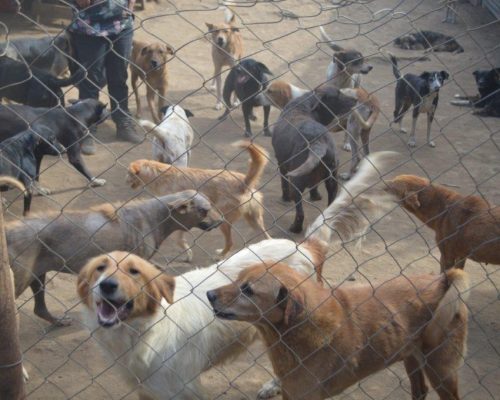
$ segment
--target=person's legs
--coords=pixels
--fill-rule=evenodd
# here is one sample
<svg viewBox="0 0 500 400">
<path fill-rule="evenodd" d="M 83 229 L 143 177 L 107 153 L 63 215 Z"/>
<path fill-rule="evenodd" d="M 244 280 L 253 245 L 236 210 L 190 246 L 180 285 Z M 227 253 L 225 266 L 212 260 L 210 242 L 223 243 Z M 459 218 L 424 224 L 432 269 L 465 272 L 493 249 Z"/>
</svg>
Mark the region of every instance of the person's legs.
<svg viewBox="0 0 500 400">
<path fill-rule="evenodd" d="M 116 125 L 117 129 L 117 136 L 121 139 L 137 143 L 142 141 L 143 137 L 137 134 L 134 122 L 131 117 L 128 107 L 128 101 L 129 93 L 127 83 L 127 79 L 128 75 L 127 70 L 132 48 L 133 29 L 126 29 L 117 36 L 112 38 L 112 46 L 106 56 L 105 63 L 108 90 L 111 101 L 112 118 Z"/>
</svg>

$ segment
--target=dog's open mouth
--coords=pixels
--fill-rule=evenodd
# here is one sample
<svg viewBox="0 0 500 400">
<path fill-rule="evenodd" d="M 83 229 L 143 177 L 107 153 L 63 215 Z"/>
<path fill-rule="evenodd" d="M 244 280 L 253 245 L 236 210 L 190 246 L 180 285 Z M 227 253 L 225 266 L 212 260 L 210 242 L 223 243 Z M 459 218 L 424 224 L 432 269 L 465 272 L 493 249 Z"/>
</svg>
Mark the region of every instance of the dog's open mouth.
<svg viewBox="0 0 500 400">
<path fill-rule="evenodd" d="M 228 320 L 232 320 L 236 319 L 236 315 L 233 313 L 229 313 L 223 312 L 214 308 L 214 312 L 216 316 L 217 317 L 219 318 Z"/>
<path fill-rule="evenodd" d="M 112 300 L 104 299 L 101 301 L 96 303 L 97 311 L 98 323 L 103 327 L 108 328 L 114 326 L 122 321 L 127 319 L 131 312 L 133 307 L 133 300 L 125 301 L 127 300 Z"/>
<path fill-rule="evenodd" d="M 245 74 L 242 74 L 237 77 L 237 83 L 241 85 L 245 84 L 250 78 L 249 76 Z"/>
</svg>

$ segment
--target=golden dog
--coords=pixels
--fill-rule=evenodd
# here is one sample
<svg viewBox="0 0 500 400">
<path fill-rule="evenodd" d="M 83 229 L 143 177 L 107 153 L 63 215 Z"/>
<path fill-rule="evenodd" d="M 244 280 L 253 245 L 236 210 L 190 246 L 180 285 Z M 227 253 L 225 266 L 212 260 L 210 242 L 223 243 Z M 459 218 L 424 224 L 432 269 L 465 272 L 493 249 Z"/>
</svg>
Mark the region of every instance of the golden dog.
<svg viewBox="0 0 500 400">
<path fill-rule="evenodd" d="M 374 288 L 372 284 L 358 285 L 343 284 L 334 289 L 322 287 L 312 279 L 293 270 L 286 264 L 281 263 L 270 266 L 261 263 L 244 269 L 234 283 L 206 292 L 218 318 L 252 322 L 260 331 L 268 348 L 274 371 L 281 380 L 284 400 L 300 399 L 317 400 L 337 395 L 360 380 L 399 361 L 403 361 L 410 381 L 413 399 L 425 399 L 428 390 L 424 380 L 426 376 L 441 399 L 459 399 L 457 370 L 464 356 L 467 331 L 467 310 L 462 301 L 468 294 L 468 280 L 465 271 L 453 269 L 440 276 L 424 275 L 409 277 L 401 276 Z"/>
</svg>

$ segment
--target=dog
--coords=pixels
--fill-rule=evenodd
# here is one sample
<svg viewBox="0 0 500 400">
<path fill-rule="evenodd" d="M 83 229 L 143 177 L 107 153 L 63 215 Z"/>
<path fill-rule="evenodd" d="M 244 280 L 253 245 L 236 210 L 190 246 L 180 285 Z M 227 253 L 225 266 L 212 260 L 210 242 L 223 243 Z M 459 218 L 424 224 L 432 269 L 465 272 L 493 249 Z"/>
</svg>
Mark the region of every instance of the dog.
<svg viewBox="0 0 500 400">
<path fill-rule="evenodd" d="M 26 130 L 0 143 L 0 174 L 10 176 L 18 180 L 28 189 L 24 191 L 24 200 L 23 215 L 26 216 L 30 211 L 32 198 L 33 186 L 39 172 L 37 169 L 37 158 L 41 158 L 45 155 L 59 155 L 65 150 L 56 140 L 54 134 L 46 138 L 31 130 Z M 6 190 L 6 186 L 1 186 L 0 190 Z"/>
<path fill-rule="evenodd" d="M 309 90 L 300 88 L 287 82 L 279 80 L 275 80 L 268 85 L 264 93 L 269 102 L 274 106 L 282 110 L 290 101 L 299 97 L 311 91 Z"/>
<path fill-rule="evenodd" d="M 268 154 L 264 149 L 256 144 L 241 140 L 233 145 L 248 150 L 251 159 L 249 169 L 246 175 L 238 172 L 225 169 L 219 170 L 212 170 L 195 168 L 177 167 L 171 165 L 149 160 L 138 160 L 131 163 L 128 168 L 127 182 L 134 190 L 144 185 L 156 195 L 170 193 L 174 191 L 190 189 L 198 190 L 209 198 L 212 203 L 224 216 L 224 222 L 220 228 L 225 240 L 225 247 L 216 251 L 222 257 L 226 256 L 233 246 L 231 230 L 233 224 L 243 216 L 248 223 L 258 234 L 263 233 L 266 238 L 270 238 L 265 228 L 263 218 L 263 194 L 255 189 L 268 161 Z M 182 232 L 177 239 L 177 243 L 186 254 L 186 262 L 192 262 L 192 251 Z"/>
<path fill-rule="evenodd" d="M 239 61 L 243 55 L 244 50 L 243 45 L 243 40 L 239 29 L 235 25 L 235 15 L 227 6 L 225 9 L 225 23 L 205 23 L 209 31 L 212 48 L 211 52 L 214 65 L 214 76 L 212 82 L 212 87 L 216 89 L 217 102 L 215 108 L 217 110 L 223 109 L 222 98 L 222 68 L 225 66 L 234 67 Z M 226 107 L 230 104 L 227 102 Z"/>
<path fill-rule="evenodd" d="M 395 39 L 393 43 L 395 47 L 407 50 L 425 50 L 437 52 L 445 52 L 460 53 L 464 52 L 463 47 L 452 37 L 438 32 L 423 30 L 417 32 L 401 36 Z"/>
<path fill-rule="evenodd" d="M 59 327 L 70 324 L 70 319 L 55 317 L 49 312 L 45 303 L 44 288 L 46 273 L 52 271 L 78 274 L 88 259 L 107 251 L 120 250 L 132 252 L 146 258 L 152 257 L 166 238 L 175 230 L 188 230 L 195 227 L 205 230 L 213 229 L 221 223 L 220 214 L 215 211 L 206 197 L 191 190 L 129 204 L 119 205 L 104 204 L 98 207 L 79 211 L 49 212 L 22 220 L 9 223 L 6 230 L 10 261 L 14 273 L 17 298 L 29 285 L 33 292 L 35 303 L 35 315 Z"/>
<path fill-rule="evenodd" d="M 399 124 L 399 130 L 403 133 L 407 133 L 402 127 L 402 120 L 405 114 L 411 106 L 413 106 L 412 121 L 412 126 L 410 136 L 408 143 L 408 147 L 416 147 L 416 139 L 415 134 L 417 119 L 420 113 L 427 113 L 427 144 L 434 149 L 436 143 L 431 140 L 431 127 L 437 107 L 439 99 L 439 91 L 443 85 L 445 80 L 449 78 L 448 72 L 444 71 L 423 72 L 419 75 L 408 73 L 402 77 L 399 71 L 396 57 L 390 54 L 390 59 L 393 65 L 393 73 L 397 81 L 395 93 L 395 99 L 394 122 Z"/>
<path fill-rule="evenodd" d="M 34 67 L 30 67 L 24 62 L 14 60 L 6 56 L 0 56 L 0 99 L 5 98 L 26 105 L 36 107 L 54 107 L 60 104 L 65 105 L 64 95 L 62 88 L 70 85 L 74 85 L 84 77 L 83 71 L 79 70 L 70 77 L 66 79 L 58 78 L 41 69 Z"/>
<path fill-rule="evenodd" d="M 469 280 L 464 271 L 454 269 L 442 275 L 401 276 L 374 288 L 373 284 L 356 285 L 342 284 L 333 289 L 324 287 L 282 263 L 272 265 L 261 262 L 242 271 L 235 282 L 206 293 L 217 317 L 224 320 L 250 322 L 256 326 L 266 343 L 274 370 L 281 381 L 284 399 L 325 399 L 339 394 L 362 379 L 386 368 L 396 362 L 403 361 L 411 384 L 412 399 L 424 399 L 428 391 L 425 381 L 425 375 L 441 399 L 459 399 L 457 371 L 462 362 L 466 349 L 468 314 L 464 301 L 468 298 Z"/>
<path fill-rule="evenodd" d="M 50 142 L 51 138 L 55 138 L 56 142 L 64 147 L 69 163 L 90 182 L 91 187 L 104 186 L 106 180 L 94 176 L 88 169 L 83 159 L 81 151 L 82 140 L 88 133 L 88 128 L 92 125 L 97 125 L 103 122 L 109 115 L 105 104 L 97 100 L 92 99 L 78 100 L 73 104 L 65 108 L 34 108 L 27 106 L 18 105 L 0 106 L 0 141 L 3 141 L 23 131 L 30 131 L 34 132 L 45 140 Z M 51 153 L 45 152 L 35 153 L 36 159 L 36 180 L 38 181 L 43 155 Z M 50 190 L 36 186 L 36 190 L 46 195 L 50 194 Z"/>
<path fill-rule="evenodd" d="M 33 38 L 27 37 L 11 39 L 8 42 L 0 43 L 0 53 L 18 61 L 25 62 L 31 67 L 35 67 L 55 76 L 61 76 L 69 69 L 68 57 L 72 56 L 72 50 L 69 35 L 64 32 L 56 36 L 48 36 L 40 38 Z"/>
<path fill-rule="evenodd" d="M 369 139 L 372 128 L 380 113 L 380 104 L 378 98 L 373 94 L 369 94 L 364 88 L 358 88 L 354 89 L 341 89 L 341 92 L 348 96 L 357 98 L 358 101 L 356 105 L 348 119 L 347 126 L 347 130 L 349 137 L 350 148 L 352 152 L 350 171 L 346 173 L 341 173 L 340 177 L 347 181 L 355 172 L 360 160 L 358 145 L 360 138 L 362 144 L 364 156 L 366 156 L 370 153 L 369 146 Z"/>
<path fill-rule="evenodd" d="M 167 66 L 168 56 L 174 54 L 173 48 L 161 42 L 147 43 L 134 40 L 133 43 L 130 67 L 131 75 L 131 82 L 136 101 L 136 116 L 140 119 L 142 112 L 140 98 L 138 92 L 137 81 L 139 78 L 145 83 L 147 92 L 147 100 L 149 108 L 155 123 L 159 124 L 161 120 L 160 110 L 166 105 L 165 95 L 168 88 L 168 73 Z M 156 97 L 158 98 L 158 105 L 155 107 Z"/>
<path fill-rule="evenodd" d="M 230 104 L 232 94 L 235 92 L 238 99 L 241 102 L 245 125 L 245 137 L 252 137 L 250 119 L 255 119 L 253 112 L 253 108 L 259 106 L 263 106 L 264 112 L 264 136 L 271 136 L 268 122 L 271 104 L 264 94 L 268 84 L 267 76 L 272 74 L 266 65 L 253 59 L 246 59 L 242 61 L 230 71 L 225 81 L 223 93 L 223 98 L 226 105 L 226 110 L 219 120 L 226 118 L 230 111 L 227 105 Z"/>
<path fill-rule="evenodd" d="M 140 120 L 139 125 L 149 130 L 153 136 L 152 149 L 152 159 L 162 163 L 167 163 L 176 166 L 186 167 L 188 166 L 194 134 L 188 118 L 194 116 L 190 110 L 184 109 L 178 105 L 173 106 L 166 106 L 160 111 L 163 116 L 162 122 L 158 125 L 146 120 Z"/>
<path fill-rule="evenodd" d="M 483 69 L 474 71 L 473 74 L 475 79 L 479 94 L 475 96 L 467 97 L 468 96 L 455 95 L 455 100 L 451 101 L 451 105 L 466 106 L 480 108 L 480 110 L 474 111 L 473 114 L 488 117 L 500 117 L 500 68 L 492 68 L 494 69 L 487 70 Z"/>
<path fill-rule="evenodd" d="M 286 202 L 293 200 L 296 206 L 296 212 L 295 219 L 289 229 L 292 233 L 301 233 L 303 224 L 304 214 L 302 203 L 302 192 L 307 188 L 314 188 L 311 192 L 311 200 L 321 200 L 316 188 L 319 183 L 324 182 L 328 195 L 328 204 L 332 204 L 337 192 L 337 160 L 334 140 L 327 127 L 338 115 L 340 118 L 354 107 L 356 99 L 347 96 L 329 84 L 290 102 L 286 105 L 275 125 L 272 138 L 272 144 L 278 164 L 281 177 L 282 195 L 282 200 Z M 293 193 L 290 195 L 290 185 Z"/>
<path fill-rule="evenodd" d="M 285 261 L 293 268 L 320 282 L 322 266 L 328 247 L 326 243 L 333 239 L 352 240 L 365 231 L 371 220 L 376 220 L 388 194 L 382 191 L 376 193 L 366 191 L 389 159 L 384 155 L 375 153 L 369 156 L 373 164 L 363 160 L 358 174 L 348 182 L 340 195 L 311 226 L 307 238 L 299 243 L 286 239 L 268 239 L 248 246 L 226 259 L 205 268 L 195 269 L 176 277 L 169 277 L 145 261 L 133 255 L 116 252 L 93 259 L 81 270 L 78 282 L 78 292 L 84 305 L 83 315 L 87 326 L 112 360 L 120 358 L 127 367 L 122 370 L 124 378 L 132 385 L 137 386 L 137 377 L 141 382 L 140 393 L 146 398 L 158 399 L 171 398 L 186 399 L 203 398 L 204 392 L 200 377 L 201 373 L 216 364 L 243 351 L 256 339 L 255 330 L 248 324 L 222 323 L 214 318 L 205 292 L 234 281 L 244 268 L 264 260 L 271 262 Z M 111 278 L 117 282 L 115 294 L 109 293 L 103 296 L 117 308 L 116 313 L 102 300 L 100 283 Z M 279 381 L 273 380 L 261 389 L 258 398 L 266 398 L 279 393 Z M 151 308 L 144 310 L 145 299 Z M 159 287 L 163 287 L 166 291 L 161 295 Z M 153 285 L 160 285 L 156 291 Z M 104 318 L 98 316 L 104 311 Z"/>
<path fill-rule="evenodd" d="M 453 267 L 464 268 L 467 257 L 475 261 L 500 265 L 500 207 L 491 205 L 480 196 L 464 196 L 443 186 L 431 183 L 428 179 L 411 175 L 401 175 L 387 182 L 387 192 L 396 195 L 402 207 L 414 215 L 429 227 L 435 231 L 435 239 L 441 254 L 440 264 L 443 271 Z"/>
</svg>

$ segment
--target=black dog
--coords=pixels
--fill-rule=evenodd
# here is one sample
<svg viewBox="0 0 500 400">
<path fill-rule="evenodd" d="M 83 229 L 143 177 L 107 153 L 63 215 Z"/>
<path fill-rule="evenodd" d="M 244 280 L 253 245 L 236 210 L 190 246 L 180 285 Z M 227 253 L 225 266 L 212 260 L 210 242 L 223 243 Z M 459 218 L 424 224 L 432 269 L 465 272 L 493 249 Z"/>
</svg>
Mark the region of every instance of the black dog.
<svg viewBox="0 0 500 400">
<path fill-rule="evenodd" d="M 245 124 L 245 137 L 252 137 L 250 119 L 255 119 L 253 112 L 253 107 L 263 106 L 264 110 L 264 136 L 271 136 L 268 125 L 269 116 L 271 104 L 267 98 L 263 94 L 268 85 L 268 81 L 265 75 L 273 75 L 263 63 L 250 59 L 246 59 L 241 62 L 231 70 L 226 79 L 223 90 L 223 98 L 226 106 L 226 110 L 219 120 L 225 118 L 231 111 L 227 108 L 231 103 L 231 96 L 234 91 L 242 106 Z"/>
<path fill-rule="evenodd" d="M 274 128 L 272 139 L 272 145 L 278 162 L 281 179 L 283 201 L 294 200 L 296 207 L 296 214 L 294 222 L 289 228 L 291 232 L 298 233 L 302 231 L 304 216 L 302 204 L 302 193 L 307 188 L 316 189 L 321 182 L 325 182 L 329 205 L 335 198 L 338 190 L 337 175 L 337 160 L 334 140 L 327 126 L 336 118 L 337 122 L 356 105 L 356 99 L 346 96 L 339 90 L 330 85 L 321 87 L 288 103 L 282 112 Z M 294 195 L 290 196 L 290 187 Z M 316 191 L 315 196 L 320 196 Z M 314 192 L 311 190 L 312 197 Z"/>
<path fill-rule="evenodd" d="M 11 58 L 20 61 L 25 61 L 30 67 L 36 67 L 56 76 L 59 76 L 68 69 L 68 56 L 71 56 L 72 52 L 69 37 L 67 33 L 63 33 L 55 37 L 49 36 L 41 38 L 32 38 L 28 37 L 12 39 L 7 43 L 0 43 L 0 54 L 4 53 Z"/>
<path fill-rule="evenodd" d="M 471 97 L 456 95 L 455 100 L 451 101 L 451 104 L 461 106 L 469 106 L 481 109 L 476 111 L 472 114 L 488 117 L 500 117 L 500 68 L 495 68 L 490 70 L 477 70 L 473 72 L 478 90 L 479 94 Z"/>
<path fill-rule="evenodd" d="M 77 102 L 65 108 L 58 107 L 53 109 L 41 108 L 34 108 L 20 105 L 0 106 L 0 141 L 5 140 L 15 134 L 25 130 L 30 129 L 46 139 L 53 136 L 66 149 L 69 162 L 95 186 L 104 185 L 105 181 L 101 179 L 97 179 L 88 171 L 81 154 L 81 141 L 88 133 L 88 129 L 91 125 L 103 122 L 109 114 L 106 110 L 106 105 L 94 99 L 85 99 Z M 37 180 L 43 155 L 48 153 L 36 155 L 36 176 Z"/>
<path fill-rule="evenodd" d="M 15 178 L 22 182 L 26 189 L 24 196 L 24 204 L 23 215 L 27 215 L 30 210 L 33 186 L 38 173 L 37 166 L 37 157 L 43 156 L 43 153 L 53 155 L 59 155 L 61 149 L 57 143 L 55 136 L 52 135 L 46 138 L 31 130 L 26 130 L 0 143 L 0 175 L 7 175 Z M 8 187 L 3 186 L 1 190 L 8 190 Z"/>
<path fill-rule="evenodd" d="M 395 47 L 407 50 L 426 50 L 428 49 L 437 52 L 449 52 L 460 53 L 465 52 L 463 48 L 453 37 L 437 32 L 423 30 L 415 33 L 412 33 L 396 38 L 393 43 Z"/>
<path fill-rule="evenodd" d="M 427 113 L 427 142 L 429 146 L 435 147 L 435 143 L 430 139 L 431 131 L 431 127 L 439 99 L 439 91 L 446 79 L 450 76 L 446 71 L 432 72 L 424 72 L 420 75 L 410 74 L 405 74 L 402 78 L 397 65 L 397 60 L 392 54 L 390 57 L 393 65 L 393 73 L 397 80 L 395 98 L 394 122 L 399 123 L 399 130 L 406 134 L 406 130 L 402 128 L 402 119 L 409 108 L 413 105 L 413 113 L 412 128 L 408 144 L 411 148 L 416 146 L 416 141 L 415 134 L 417 118 L 420 113 Z"/>
<path fill-rule="evenodd" d="M 29 67 L 23 62 L 15 60 L 3 55 L 0 59 L 0 98 L 6 98 L 19 103 L 35 107 L 53 107 L 60 103 L 64 106 L 64 95 L 61 88 L 74 84 L 84 77 L 84 72 L 80 70 L 68 79 L 60 79 L 43 70 L 33 67 Z"/>
</svg>

